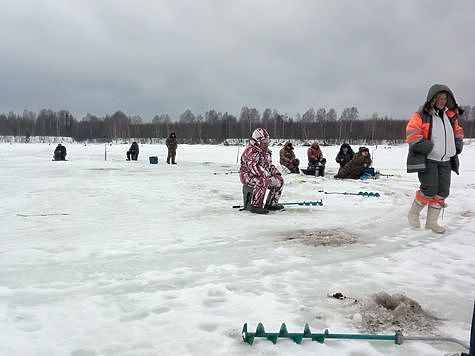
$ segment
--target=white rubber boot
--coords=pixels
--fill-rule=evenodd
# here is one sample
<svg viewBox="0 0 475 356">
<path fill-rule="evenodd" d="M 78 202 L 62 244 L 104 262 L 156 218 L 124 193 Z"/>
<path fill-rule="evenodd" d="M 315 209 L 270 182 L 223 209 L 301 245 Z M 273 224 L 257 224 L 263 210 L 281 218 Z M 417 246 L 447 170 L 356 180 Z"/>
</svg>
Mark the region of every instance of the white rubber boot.
<svg viewBox="0 0 475 356">
<path fill-rule="evenodd" d="M 428 208 L 427 217 L 425 228 L 427 229 L 431 229 L 433 232 L 441 234 L 445 232 L 446 231 L 444 227 L 439 225 L 437 221 L 442 207 L 440 204 L 429 204 Z"/>
<path fill-rule="evenodd" d="M 420 214 L 422 210 L 425 206 L 427 204 L 424 204 L 414 199 L 410 210 L 408 214 L 408 222 L 411 227 L 416 228 L 420 228 L 421 226 L 419 218 Z"/>
</svg>

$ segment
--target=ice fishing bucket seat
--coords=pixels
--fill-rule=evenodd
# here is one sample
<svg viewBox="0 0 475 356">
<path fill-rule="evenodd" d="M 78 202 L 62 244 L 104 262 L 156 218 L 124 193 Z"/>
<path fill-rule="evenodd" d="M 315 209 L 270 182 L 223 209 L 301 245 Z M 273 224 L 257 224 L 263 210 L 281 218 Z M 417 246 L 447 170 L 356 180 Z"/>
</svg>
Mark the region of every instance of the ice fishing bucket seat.
<svg viewBox="0 0 475 356">
<path fill-rule="evenodd" d="M 243 185 L 242 191 L 243 193 L 243 209 L 246 210 L 251 210 L 251 204 L 253 191 L 253 187 Z"/>
<path fill-rule="evenodd" d="M 319 166 L 313 167 L 310 169 L 301 169 L 302 172 L 306 175 L 310 175 L 324 177 L 325 173 L 325 166 L 323 165 Z"/>
</svg>

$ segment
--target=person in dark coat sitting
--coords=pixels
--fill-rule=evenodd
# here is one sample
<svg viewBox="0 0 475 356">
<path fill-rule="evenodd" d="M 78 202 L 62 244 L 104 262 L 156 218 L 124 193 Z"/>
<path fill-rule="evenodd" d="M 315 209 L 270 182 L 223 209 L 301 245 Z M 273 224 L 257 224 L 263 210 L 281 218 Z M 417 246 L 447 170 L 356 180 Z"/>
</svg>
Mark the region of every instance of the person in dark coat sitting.
<svg viewBox="0 0 475 356">
<path fill-rule="evenodd" d="M 66 160 L 66 155 L 67 155 L 66 151 L 66 147 L 60 144 L 58 144 L 54 151 L 54 155 L 53 159 L 56 161 L 62 161 Z"/>
<path fill-rule="evenodd" d="M 350 179 L 359 179 L 364 170 L 370 167 L 372 162 L 368 148 L 364 147 L 360 147 L 358 151 L 354 156 L 353 159 L 344 166 L 340 168 L 337 174 L 333 178 Z"/>
<path fill-rule="evenodd" d="M 136 160 L 138 159 L 139 151 L 139 147 L 137 143 L 138 142 L 133 142 L 126 154 L 127 154 L 127 159 L 129 162 L 132 158 L 132 160 Z"/>
<path fill-rule="evenodd" d="M 354 155 L 354 152 L 351 147 L 348 143 L 345 143 L 341 145 L 339 152 L 336 157 L 336 162 L 340 164 L 340 168 L 346 165 L 349 161 L 351 161 Z"/>
</svg>

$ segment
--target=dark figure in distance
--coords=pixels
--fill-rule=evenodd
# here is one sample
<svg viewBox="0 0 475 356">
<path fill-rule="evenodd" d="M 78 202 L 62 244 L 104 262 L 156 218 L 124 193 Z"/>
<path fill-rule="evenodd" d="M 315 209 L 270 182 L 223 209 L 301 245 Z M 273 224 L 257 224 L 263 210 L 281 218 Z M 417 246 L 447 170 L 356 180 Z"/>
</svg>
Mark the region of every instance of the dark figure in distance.
<svg viewBox="0 0 475 356">
<path fill-rule="evenodd" d="M 132 160 L 136 160 L 138 159 L 139 151 L 139 147 L 137 143 L 138 142 L 133 142 L 126 154 L 127 155 L 127 159 L 128 161 Z"/>
<path fill-rule="evenodd" d="M 62 161 L 66 160 L 66 155 L 67 155 L 66 151 L 66 147 L 60 144 L 58 144 L 54 151 L 54 155 L 53 159 L 56 161 Z"/>
<path fill-rule="evenodd" d="M 167 164 L 170 164 L 170 159 L 172 164 L 176 164 L 175 158 L 176 156 L 177 145 L 177 141 L 175 132 L 171 132 L 169 136 L 166 140 L 166 145 L 168 149 L 167 162 Z"/>
</svg>

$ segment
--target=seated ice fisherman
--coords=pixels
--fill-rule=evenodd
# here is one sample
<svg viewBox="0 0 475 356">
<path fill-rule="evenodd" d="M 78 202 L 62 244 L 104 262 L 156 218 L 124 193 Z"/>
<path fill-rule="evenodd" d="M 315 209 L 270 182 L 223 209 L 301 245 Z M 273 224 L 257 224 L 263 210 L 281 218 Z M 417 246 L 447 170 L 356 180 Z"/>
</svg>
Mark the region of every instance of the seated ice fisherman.
<svg viewBox="0 0 475 356">
<path fill-rule="evenodd" d="M 54 153 L 53 159 L 56 161 L 60 161 L 65 160 L 66 156 L 66 147 L 60 144 L 57 144 L 59 145 L 55 148 Z"/>
<path fill-rule="evenodd" d="M 308 163 L 307 172 L 306 174 L 318 175 L 319 176 L 324 176 L 324 172 L 326 160 L 323 156 L 323 154 L 317 141 L 314 141 L 311 145 L 307 151 Z"/>
<path fill-rule="evenodd" d="M 290 173 L 300 173 L 299 169 L 299 165 L 300 161 L 296 157 L 294 151 L 293 152 L 294 149 L 291 142 L 287 142 L 284 146 L 280 151 L 280 164 L 288 169 L 289 169 Z"/>
<path fill-rule="evenodd" d="M 132 158 L 132 160 L 136 160 L 138 159 L 139 151 L 139 147 L 137 143 L 138 142 L 133 142 L 126 154 L 127 155 L 127 159 L 129 162 Z"/>
<path fill-rule="evenodd" d="M 360 147 L 358 151 L 354 156 L 353 159 L 344 166 L 340 168 L 337 174 L 333 178 L 348 179 L 359 179 L 361 175 L 365 170 L 371 166 L 372 161 L 370 156 L 369 149 L 365 147 Z"/>
<path fill-rule="evenodd" d="M 281 210 L 285 206 L 278 204 L 283 188 L 284 181 L 282 175 L 272 163 L 271 156 L 271 152 L 269 148 L 269 134 L 267 130 L 263 128 L 256 128 L 253 133 L 249 144 L 244 151 L 241 157 L 240 180 L 243 185 L 243 192 L 248 188 L 250 193 L 246 193 L 244 204 L 245 208 L 256 214 L 266 214 L 271 210 Z M 264 199 L 267 190 L 270 190 L 264 207 Z"/>
<path fill-rule="evenodd" d="M 336 157 L 336 162 L 339 163 L 340 167 L 342 167 L 346 165 L 354 156 L 354 152 L 351 147 L 348 143 L 343 143 L 341 146 L 339 151 Z"/>
</svg>

